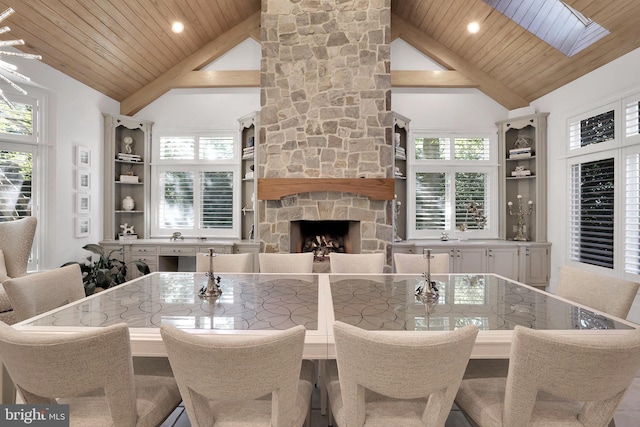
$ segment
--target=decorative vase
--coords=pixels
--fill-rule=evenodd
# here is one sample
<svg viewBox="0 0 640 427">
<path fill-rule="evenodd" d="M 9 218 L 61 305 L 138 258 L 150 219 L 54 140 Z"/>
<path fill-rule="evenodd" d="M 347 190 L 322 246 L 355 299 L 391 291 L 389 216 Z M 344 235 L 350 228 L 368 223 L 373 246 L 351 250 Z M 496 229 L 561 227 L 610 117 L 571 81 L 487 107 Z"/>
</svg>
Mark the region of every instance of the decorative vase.
<svg viewBox="0 0 640 427">
<path fill-rule="evenodd" d="M 126 196 L 122 201 L 122 206 L 123 210 L 130 211 L 134 209 L 135 205 L 135 203 L 132 197 L 130 196 Z"/>
</svg>

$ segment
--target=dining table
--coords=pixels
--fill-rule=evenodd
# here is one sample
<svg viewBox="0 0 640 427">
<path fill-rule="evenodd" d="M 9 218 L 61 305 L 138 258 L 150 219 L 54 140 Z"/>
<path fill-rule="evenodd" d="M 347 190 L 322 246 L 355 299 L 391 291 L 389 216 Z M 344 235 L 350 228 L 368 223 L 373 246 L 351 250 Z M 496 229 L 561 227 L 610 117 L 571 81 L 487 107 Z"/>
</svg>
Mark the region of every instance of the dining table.
<svg viewBox="0 0 640 427">
<path fill-rule="evenodd" d="M 513 331 L 516 325 L 544 330 L 564 336 L 597 335 L 605 339 L 639 327 L 634 323 L 597 311 L 547 292 L 494 274 L 459 274 L 431 275 L 430 279 L 437 287 L 437 297 L 416 296 L 416 289 L 426 286 L 426 275 L 412 274 L 332 274 L 220 273 L 218 283 L 222 292 L 218 297 L 200 296 L 209 282 L 208 273 L 186 272 L 154 272 L 18 323 L 13 326 L 24 333 L 41 335 L 68 334 L 124 322 L 129 326 L 132 356 L 167 356 L 160 334 L 160 325 L 171 325 L 202 335 L 264 336 L 298 325 L 305 326 L 306 332 L 303 358 L 317 360 L 332 359 L 336 356 L 332 324 L 337 320 L 368 330 L 401 334 L 438 334 L 471 324 L 480 328 L 471 358 L 508 358 Z M 11 401 L 10 380 L 4 371 L 2 403 Z"/>
</svg>

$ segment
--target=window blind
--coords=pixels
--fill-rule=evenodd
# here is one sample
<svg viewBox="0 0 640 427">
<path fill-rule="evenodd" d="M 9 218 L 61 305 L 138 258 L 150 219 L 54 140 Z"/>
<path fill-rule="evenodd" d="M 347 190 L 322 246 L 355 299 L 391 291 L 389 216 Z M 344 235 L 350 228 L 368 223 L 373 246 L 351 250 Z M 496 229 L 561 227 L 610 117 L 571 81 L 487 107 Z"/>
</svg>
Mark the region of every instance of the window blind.
<svg viewBox="0 0 640 427">
<path fill-rule="evenodd" d="M 233 226 L 233 172 L 201 172 L 201 185 L 200 189 L 201 193 L 202 207 L 200 229 L 219 228 L 231 229 Z"/>
<path fill-rule="evenodd" d="M 633 153 L 626 156 L 625 183 L 625 232 L 624 236 L 625 242 L 625 271 L 629 273 L 640 274 L 640 153 Z"/>
<path fill-rule="evenodd" d="M 455 174 L 456 226 L 457 228 L 463 223 L 467 225 L 467 229 L 481 229 L 485 227 L 474 220 L 473 214 L 470 211 L 472 204 L 486 212 L 488 208 L 487 204 L 488 184 L 487 174 L 483 173 L 459 172 Z"/>
<path fill-rule="evenodd" d="M 0 221 L 9 221 L 26 217 L 31 215 L 32 187 L 33 154 L 29 152 L 0 150 Z"/>
<path fill-rule="evenodd" d="M 572 260 L 608 268 L 613 268 L 614 252 L 614 159 L 610 158 L 572 165 L 570 181 L 570 256 Z"/>
<path fill-rule="evenodd" d="M 449 215 L 447 215 L 448 207 L 448 185 L 446 173 L 416 173 L 416 193 L 415 197 L 416 205 L 416 211 L 415 218 L 417 230 L 445 230 L 450 229 L 450 224 Z"/>
<path fill-rule="evenodd" d="M 194 225 L 194 173 L 186 171 L 164 171 L 159 174 L 160 182 L 160 193 L 158 211 L 159 224 L 161 228 L 172 229 L 191 229 Z"/>
<path fill-rule="evenodd" d="M 454 144 L 455 160 L 483 160 L 485 161 L 490 159 L 490 147 L 488 138 L 454 138 Z"/>
<path fill-rule="evenodd" d="M 195 138 L 191 137 L 160 137 L 159 158 L 161 160 L 195 160 Z"/>
<path fill-rule="evenodd" d="M 627 103 L 625 111 L 625 133 L 627 137 L 629 137 L 640 134 L 640 116 L 639 112 L 640 106 L 640 102 L 636 101 L 631 102 Z"/>
<path fill-rule="evenodd" d="M 569 125 L 569 143 L 570 149 L 575 149 L 612 140 L 615 138 L 615 110 L 610 111 L 572 122 Z"/>
<path fill-rule="evenodd" d="M 235 146 L 233 137 L 201 137 L 199 140 L 199 159 L 204 160 L 212 160 L 233 159 Z"/>
<path fill-rule="evenodd" d="M 415 158 L 418 160 L 451 160 L 451 138 L 415 138 Z"/>
</svg>

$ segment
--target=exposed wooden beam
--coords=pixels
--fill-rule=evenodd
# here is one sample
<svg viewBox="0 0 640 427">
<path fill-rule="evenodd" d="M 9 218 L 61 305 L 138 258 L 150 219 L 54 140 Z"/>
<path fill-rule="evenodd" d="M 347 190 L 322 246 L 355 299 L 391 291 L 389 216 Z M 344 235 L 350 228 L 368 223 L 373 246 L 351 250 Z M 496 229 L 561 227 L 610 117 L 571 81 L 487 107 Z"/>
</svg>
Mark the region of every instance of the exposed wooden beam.
<svg viewBox="0 0 640 427">
<path fill-rule="evenodd" d="M 455 88 L 477 88 L 478 84 L 463 75 L 457 71 L 419 71 L 397 70 L 391 70 L 391 83 L 392 87 L 432 87 Z"/>
<path fill-rule="evenodd" d="M 529 105 L 528 101 L 504 85 L 458 55 L 427 35 L 404 19 L 397 15 L 392 13 L 391 28 L 397 29 L 399 37 L 430 58 L 451 70 L 455 70 L 466 77 L 470 80 L 476 83 L 478 89 L 509 110 L 523 107 Z"/>
<path fill-rule="evenodd" d="M 173 85 L 174 88 L 205 88 L 228 87 L 260 87 L 260 71 L 254 70 L 243 70 L 239 71 L 193 71 L 176 80 Z"/>
<path fill-rule="evenodd" d="M 174 87 L 176 82 L 187 74 L 204 66 L 215 60 L 246 39 L 251 36 L 252 31 L 260 25 L 260 11 L 256 13 L 192 54 L 160 76 L 121 102 L 120 113 L 124 115 L 133 115 L 165 93 Z"/>
</svg>

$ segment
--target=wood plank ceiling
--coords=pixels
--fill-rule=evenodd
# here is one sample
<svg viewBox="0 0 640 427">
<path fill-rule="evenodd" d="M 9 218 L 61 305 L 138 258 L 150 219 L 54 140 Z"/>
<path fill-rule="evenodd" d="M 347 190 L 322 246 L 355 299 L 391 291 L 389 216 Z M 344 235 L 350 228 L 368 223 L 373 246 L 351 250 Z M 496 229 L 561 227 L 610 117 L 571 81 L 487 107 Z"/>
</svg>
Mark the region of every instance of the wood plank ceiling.
<svg viewBox="0 0 640 427">
<path fill-rule="evenodd" d="M 228 85 L 255 86 L 260 83 L 255 73 L 194 73 L 248 37 L 259 38 L 261 0 L 0 0 L 0 10 L 11 6 L 17 12 L 2 22 L 12 29 L 0 37 L 3 41 L 21 37 L 27 42 L 19 50 L 43 55 L 43 62 L 121 103 L 122 114 L 133 114 L 173 87 L 195 87 Z M 392 18 L 392 39 L 400 37 L 452 72 L 437 78 L 431 73 L 392 73 L 393 86 L 456 86 L 477 87 L 509 109 L 520 107 L 589 72 L 635 49 L 640 47 L 640 0 L 565 0 L 566 3 L 611 32 L 608 36 L 570 58 L 550 46 L 480 0 L 391 0 Z M 170 31 L 171 23 L 176 20 L 185 22 L 185 31 L 178 36 Z M 481 24 L 481 31 L 473 36 L 466 31 L 467 24 L 474 19 Z"/>
</svg>

